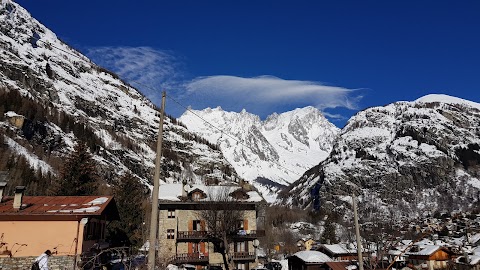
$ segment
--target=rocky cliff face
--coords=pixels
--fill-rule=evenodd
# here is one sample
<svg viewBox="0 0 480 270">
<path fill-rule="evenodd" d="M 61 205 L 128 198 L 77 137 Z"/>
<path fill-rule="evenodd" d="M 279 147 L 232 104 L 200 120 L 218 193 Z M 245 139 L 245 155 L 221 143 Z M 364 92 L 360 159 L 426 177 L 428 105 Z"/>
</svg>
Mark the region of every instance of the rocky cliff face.
<svg viewBox="0 0 480 270">
<path fill-rule="evenodd" d="M 22 160 L 33 172 L 32 179 L 37 179 L 47 175 L 51 178 L 55 176 L 62 165 L 62 159 L 72 151 L 75 140 L 83 141 L 90 147 L 105 179 L 110 180 L 127 171 L 133 172 L 144 184 L 151 181 L 154 164 L 159 117 L 158 109 L 138 91 L 120 79 L 115 74 L 96 65 L 83 55 L 58 39 L 55 34 L 31 17 L 28 12 L 17 4 L 9 1 L 1 1 L 0 8 L 0 138 L 3 142 L 1 149 L 0 170 L 9 170 L 16 184 L 29 184 L 31 180 L 22 176 L 18 164 Z M 162 173 L 164 181 L 170 182 L 186 176 L 194 181 L 229 181 L 236 177 L 235 172 L 214 145 L 187 130 L 185 126 L 179 125 L 175 119 L 167 118 L 165 125 Z"/>
<path fill-rule="evenodd" d="M 254 183 L 270 201 L 273 201 L 279 188 L 292 182 L 310 168 L 327 157 L 339 130 L 324 117 L 318 109 L 311 107 L 302 108 L 280 114 L 271 114 L 265 121 L 261 121 L 259 117 L 249 113 L 244 110 L 240 113 L 224 111 L 219 107 L 214 109 L 209 108 L 201 111 L 187 111 L 179 120 L 186 124 L 189 129 L 204 136 L 211 143 L 218 145 L 227 159 L 241 176 L 248 180 L 255 180 Z M 213 128 L 199 119 L 196 115 L 200 116 L 217 127 Z"/>
<path fill-rule="evenodd" d="M 283 194 L 283 201 L 304 207 L 312 207 L 315 203 L 342 216 L 344 212 L 349 212 L 352 192 L 359 194 L 364 217 L 372 216 L 398 220 L 412 218 L 439 210 L 467 209 L 477 207 L 480 199 L 480 104 L 444 95 L 429 95 L 412 102 L 398 102 L 382 107 L 373 107 L 360 112 L 350 119 L 339 135 L 328 158 L 308 171 Z"/>
</svg>

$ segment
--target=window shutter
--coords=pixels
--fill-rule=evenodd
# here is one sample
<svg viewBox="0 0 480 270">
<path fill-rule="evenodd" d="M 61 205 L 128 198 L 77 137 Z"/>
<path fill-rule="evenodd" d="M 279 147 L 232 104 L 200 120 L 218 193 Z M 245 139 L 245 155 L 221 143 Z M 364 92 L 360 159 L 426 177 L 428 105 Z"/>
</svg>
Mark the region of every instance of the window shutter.
<svg viewBox="0 0 480 270">
<path fill-rule="evenodd" d="M 205 220 L 201 220 L 200 224 L 201 230 L 202 231 L 206 231 L 205 224 Z"/>
<path fill-rule="evenodd" d="M 193 231 L 193 220 L 191 220 L 189 221 L 189 225 L 188 229 L 189 231 Z"/>
<path fill-rule="evenodd" d="M 201 253 L 205 254 L 205 242 L 201 242 L 200 245 L 200 249 Z"/>
<path fill-rule="evenodd" d="M 246 218 L 244 221 L 244 230 L 248 230 L 248 221 Z"/>
<path fill-rule="evenodd" d="M 188 253 L 191 253 L 189 254 L 193 253 L 193 243 L 189 242 L 188 245 Z"/>
</svg>

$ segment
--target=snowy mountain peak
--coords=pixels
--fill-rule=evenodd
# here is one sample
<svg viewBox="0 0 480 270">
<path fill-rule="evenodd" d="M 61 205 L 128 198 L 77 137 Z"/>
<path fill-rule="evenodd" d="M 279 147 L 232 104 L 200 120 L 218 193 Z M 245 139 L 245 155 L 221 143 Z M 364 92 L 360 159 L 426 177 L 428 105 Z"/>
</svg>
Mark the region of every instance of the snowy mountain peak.
<svg viewBox="0 0 480 270">
<path fill-rule="evenodd" d="M 451 96 L 443 94 L 431 94 L 424 96 L 414 101 L 417 103 L 431 103 L 436 102 L 440 103 L 457 104 L 468 106 L 475 108 L 480 110 L 480 103 L 475 102 L 456 97 Z"/>
<path fill-rule="evenodd" d="M 14 156 L 16 160 L 26 159 L 27 166 L 14 166 L 11 170 L 36 169 L 42 164 L 42 172 L 47 172 L 51 175 L 56 175 L 66 155 L 71 152 L 76 141 L 84 142 L 89 146 L 102 174 L 106 181 L 112 181 L 125 172 L 130 172 L 144 183 L 149 183 L 152 178 L 156 148 L 155 144 L 158 131 L 159 113 L 154 105 L 137 90 L 123 81 L 115 74 L 94 64 L 86 57 L 57 38 L 55 34 L 33 18 L 24 8 L 13 2 L 0 0 L 0 93 L 0 138 L 8 147 L 2 149 L 2 154 Z M 163 182 L 176 181 L 188 172 L 188 179 L 199 182 L 207 179 L 211 181 L 230 181 L 236 178 L 235 173 L 219 151 L 215 147 L 177 123 L 174 119 L 166 118 L 164 128 L 164 162 L 169 165 L 162 167 Z M 12 179 L 20 185 L 27 185 L 33 179 L 22 179 Z M 11 175 L 21 175 L 17 172 Z"/>
<path fill-rule="evenodd" d="M 401 220 L 453 209 L 466 209 L 478 205 L 480 186 L 480 127 L 480 112 L 478 103 L 444 95 L 429 95 L 412 102 L 396 102 L 389 105 L 369 108 L 357 113 L 341 131 L 328 158 L 307 172 L 285 192 L 284 203 L 305 206 L 316 206 L 328 204 L 330 210 L 342 216 L 350 208 L 348 196 L 354 191 L 358 193 L 364 211 L 361 216 L 365 219 L 374 218 L 400 222 Z"/>
<path fill-rule="evenodd" d="M 260 177 L 284 185 L 292 182 L 297 179 L 304 171 L 326 158 L 330 150 L 339 130 L 325 118 L 319 110 L 313 107 L 306 107 L 279 114 L 275 113 L 269 115 L 265 121 L 261 121 L 259 116 L 249 113 L 245 109 L 240 112 L 221 112 L 206 109 L 194 112 L 223 131 L 219 131 L 202 122 L 192 113 L 187 111 L 179 119 L 188 126 L 190 130 L 200 134 L 214 144 L 219 145 L 226 158 L 241 176 L 248 180 L 254 180 Z"/>
</svg>

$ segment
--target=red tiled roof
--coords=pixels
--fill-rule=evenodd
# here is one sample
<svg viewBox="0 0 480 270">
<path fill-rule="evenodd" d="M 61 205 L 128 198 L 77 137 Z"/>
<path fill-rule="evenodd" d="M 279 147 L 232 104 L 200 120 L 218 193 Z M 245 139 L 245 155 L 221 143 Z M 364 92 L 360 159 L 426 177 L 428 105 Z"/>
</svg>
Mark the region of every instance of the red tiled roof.
<svg viewBox="0 0 480 270">
<path fill-rule="evenodd" d="M 0 220 L 14 220 L 25 219 L 35 217 L 45 220 L 52 219 L 74 219 L 86 216 L 99 216 L 103 214 L 107 208 L 114 208 L 112 213 L 115 219 L 118 217 L 118 213 L 115 204 L 112 204 L 113 196 L 24 196 L 22 200 L 22 207 L 19 209 L 13 209 L 13 197 L 4 197 L 0 205 Z"/>
</svg>

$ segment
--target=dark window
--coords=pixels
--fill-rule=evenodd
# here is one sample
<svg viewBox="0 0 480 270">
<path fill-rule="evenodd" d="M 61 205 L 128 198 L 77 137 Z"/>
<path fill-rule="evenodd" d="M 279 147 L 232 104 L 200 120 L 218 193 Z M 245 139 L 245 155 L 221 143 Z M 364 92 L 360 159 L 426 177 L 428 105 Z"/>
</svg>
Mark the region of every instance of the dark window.
<svg viewBox="0 0 480 270">
<path fill-rule="evenodd" d="M 201 224 L 200 220 L 193 220 L 193 231 L 201 231 Z"/>
<path fill-rule="evenodd" d="M 175 237 L 175 230 L 173 229 L 167 229 L 167 239 L 174 239 Z"/>
</svg>

